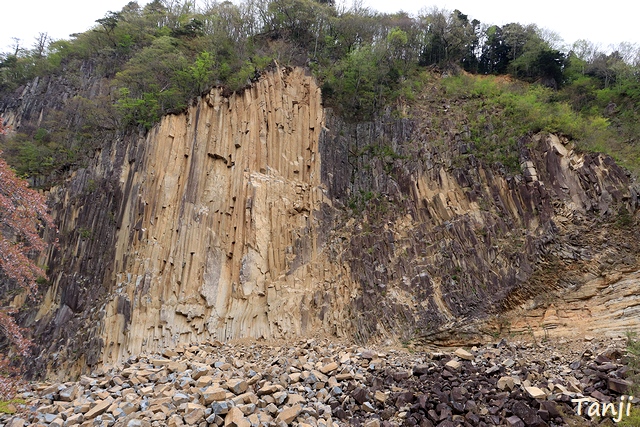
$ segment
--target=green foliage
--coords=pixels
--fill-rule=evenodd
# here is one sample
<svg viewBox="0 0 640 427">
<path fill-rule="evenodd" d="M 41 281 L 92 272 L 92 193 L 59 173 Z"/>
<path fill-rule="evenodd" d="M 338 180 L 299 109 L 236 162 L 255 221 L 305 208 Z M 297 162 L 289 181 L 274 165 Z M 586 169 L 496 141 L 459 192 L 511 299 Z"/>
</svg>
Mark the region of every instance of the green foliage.
<svg viewBox="0 0 640 427">
<path fill-rule="evenodd" d="M 125 125 L 141 125 L 148 129 L 159 120 L 163 114 L 184 108 L 193 88 L 189 83 L 193 83 L 193 75 L 190 71 L 187 59 L 178 46 L 179 41 L 168 36 L 162 36 L 153 41 L 151 45 L 144 48 L 128 61 L 123 70 L 117 73 L 115 82 L 120 87 L 117 106 Z M 204 56 L 199 59 L 201 61 L 208 56 Z"/>
<path fill-rule="evenodd" d="M 331 7 L 312 0 L 272 0 L 268 4 L 265 14 L 265 29 L 274 39 L 283 38 L 287 38 L 295 45 L 306 50 L 314 56 L 312 52 L 314 45 L 319 42 L 322 30 L 333 13 L 333 9 Z"/>
<path fill-rule="evenodd" d="M 371 232 L 371 226 L 377 224 L 381 224 L 383 221 L 393 209 L 398 209 L 398 206 L 394 206 L 392 202 L 386 196 L 374 191 L 369 191 L 359 190 L 348 199 L 347 205 L 354 216 L 361 216 L 366 214 L 367 220 L 363 225 L 363 230 L 367 233 Z"/>
<path fill-rule="evenodd" d="M 627 364 L 631 371 L 630 373 L 631 377 L 639 378 L 640 374 L 640 340 L 636 332 L 630 331 L 627 334 Z M 640 395 L 640 389 L 634 394 L 636 395 Z M 640 381 L 636 381 L 633 383 L 640 385 Z"/>
<path fill-rule="evenodd" d="M 378 196 L 371 191 L 366 191 L 360 190 L 360 191 L 352 195 L 349 199 L 347 203 L 348 207 L 353 211 L 355 215 L 361 214 L 365 209 L 370 201 Z"/>
<path fill-rule="evenodd" d="M 78 231 L 81 239 L 84 240 L 90 239 L 92 235 L 92 231 L 90 229 L 86 228 L 80 228 Z"/>
<path fill-rule="evenodd" d="M 196 2 L 155 0 L 142 7 L 132 1 L 119 11 L 110 11 L 87 32 L 72 35 L 70 40 L 51 41 L 45 36 L 30 50 L 18 45 L 12 53 L 0 54 L 0 95 L 7 95 L 38 75 L 59 74 L 79 95 L 69 101 L 75 111 L 68 114 L 58 111 L 45 118 L 40 136 L 34 128 L 21 130 L 22 134 L 2 145 L 22 175 L 45 175 L 77 166 L 96 148 L 105 132 L 138 127 L 149 130 L 164 114 L 182 111 L 193 98 L 216 86 L 226 87 L 227 93 L 242 90 L 275 60 L 281 65 L 305 65 L 316 75 L 322 87 L 324 103 L 349 121 L 369 120 L 390 106 L 394 117 L 404 117 L 409 110 L 395 107 L 413 101 L 425 83 L 424 67 L 438 67 L 453 76 L 442 81 L 449 97 L 463 101 L 471 129 L 465 135 L 476 148 L 475 154 L 492 163 L 499 162 L 515 173 L 518 169 L 516 146 L 523 135 L 541 130 L 563 134 L 579 141 L 582 149 L 606 151 L 632 170 L 640 170 L 640 149 L 636 149 L 640 127 L 640 88 L 638 66 L 632 60 L 637 53 L 631 45 L 620 45 L 616 51 L 603 53 L 587 41 L 577 41 L 569 52 L 561 52 L 551 36 L 534 25 L 510 24 L 487 26 L 457 10 L 428 10 L 413 18 L 405 13 L 383 14 L 357 6 L 347 9 L 336 7 L 332 1 L 298 0 L 244 0 L 240 2 L 207 2 L 200 9 Z M 497 80 L 455 76 L 461 69 L 480 74 L 509 74 L 515 78 L 557 90 Z M 96 97 L 85 92 L 88 75 L 107 78 L 111 93 Z"/>
<path fill-rule="evenodd" d="M 627 349 L 626 364 L 629 369 L 626 379 L 631 381 L 634 384 L 626 394 L 636 396 L 640 395 L 640 340 L 639 340 L 636 332 L 629 331 L 627 334 Z M 632 405 L 631 409 L 631 413 L 629 417 L 623 416 L 618 425 L 625 427 L 634 427 L 640 425 L 640 409 Z"/>
<path fill-rule="evenodd" d="M 206 51 L 199 53 L 193 65 L 188 67 L 188 77 L 192 82 L 193 85 L 197 88 L 198 92 L 202 92 L 209 87 L 215 76 L 215 69 L 216 63 L 214 55 L 211 52 Z"/>
<path fill-rule="evenodd" d="M 464 75 L 445 78 L 442 82 L 448 96 L 454 99 L 464 100 L 463 105 L 469 122 L 470 138 L 475 147 L 474 154 L 490 163 L 500 162 L 513 172 L 519 171 L 518 140 L 523 136 L 543 131 L 563 135 L 575 140 L 583 147 L 587 149 L 596 147 L 605 151 L 612 136 L 607 118 L 597 115 L 589 115 L 577 113 L 567 102 L 559 101 L 554 90 L 538 85 L 528 85 L 517 82 L 489 76 L 484 77 Z"/>
<path fill-rule="evenodd" d="M 636 66 L 628 65 L 621 61 L 619 55 L 614 53 L 607 56 L 592 54 L 593 59 L 588 61 L 573 53 L 569 55 L 569 63 L 567 75 L 570 79 L 558 94 L 558 99 L 564 100 L 575 109 L 591 119 L 602 127 L 605 120 L 608 125 L 609 138 L 589 138 L 585 148 L 594 151 L 601 151 L 611 155 L 624 166 L 636 173 L 640 170 L 640 149 L 638 145 L 640 130 L 640 81 Z"/>
<path fill-rule="evenodd" d="M 364 147 L 358 156 L 364 156 L 368 159 L 374 160 L 375 159 L 382 163 L 384 171 L 387 175 L 391 175 L 393 170 L 395 160 L 407 159 L 407 157 L 397 153 L 391 145 L 387 144 L 372 144 Z"/>
<path fill-rule="evenodd" d="M 633 224 L 633 218 L 631 214 L 625 206 L 621 206 L 618 211 L 615 224 L 619 228 L 627 228 Z"/>
<path fill-rule="evenodd" d="M 396 61 L 385 61 L 384 50 L 366 46 L 354 50 L 328 70 L 324 77 L 323 94 L 327 105 L 332 107 L 344 117 L 350 120 L 369 120 L 383 106 L 397 99 L 401 94 L 403 70 Z M 402 42 L 402 34 L 396 32 L 395 42 Z"/>
<path fill-rule="evenodd" d="M 119 94 L 119 98 L 117 102 L 117 108 L 125 125 L 139 125 L 148 130 L 160 119 L 162 112 L 158 98 L 159 94 L 156 92 L 148 92 L 135 96 L 131 96 L 131 91 L 127 88 L 121 88 Z"/>
<path fill-rule="evenodd" d="M 20 176 L 38 178 L 38 182 L 47 179 L 51 181 L 55 180 L 57 173 L 83 166 L 85 161 L 102 143 L 106 135 L 117 128 L 116 112 L 112 109 L 111 103 L 100 97 L 89 99 L 78 96 L 68 100 L 66 109 L 59 111 L 50 111 L 46 119 L 42 121 L 41 127 L 34 129 L 28 126 L 23 126 L 20 133 L 14 134 L 11 138 L 4 136 L 0 142 L 0 149 L 4 151 L 4 156 Z"/>
<path fill-rule="evenodd" d="M 451 64 L 463 65 L 467 69 L 475 71 L 478 67 L 474 52 L 478 47 L 480 31 L 480 22 L 476 20 L 469 21 L 467 16 L 457 10 L 451 13 L 433 8 L 429 13 L 419 16 L 418 20 L 420 27 L 423 31 L 419 64 L 424 65 L 432 65 L 445 66 Z"/>
<path fill-rule="evenodd" d="M 640 425 L 640 409 L 632 405 L 630 412 L 630 416 L 628 418 L 625 413 L 620 421 L 616 425 L 623 427 L 636 427 Z"/>
</svg>

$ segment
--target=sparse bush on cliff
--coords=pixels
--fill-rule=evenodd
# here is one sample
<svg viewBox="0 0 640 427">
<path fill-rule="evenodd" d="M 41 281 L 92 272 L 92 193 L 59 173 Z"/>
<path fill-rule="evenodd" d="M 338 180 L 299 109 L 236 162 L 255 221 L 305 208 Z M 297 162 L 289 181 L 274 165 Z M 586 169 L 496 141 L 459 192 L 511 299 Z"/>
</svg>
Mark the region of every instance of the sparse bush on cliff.
<svg viewBox="0 0 640 427">
<path fill-rule="evenodd" d="M 461 75 L 444 78 L 442 82 L 447 98 L 464 111 L 469 130 L 469 137 L 475 148 L 473 154 L 490 163 L 500 162 L 514 172 L 519 172 L 519 155 L 516 142 L 524 135 L 529 135 L 542 131 L 566 136 L 575 141 L 584 149 L 600 148 L 600 150 L 612 154 L 608 142 L 616 137 L 610 130 L 608 120 L 597 113 L 591 114 L 579 114 L 568 103 L 555 100 L 556 94 L 552 89 L 536 85 L 531 85 L 513 80 L 490 76 Z"/>
</svg>

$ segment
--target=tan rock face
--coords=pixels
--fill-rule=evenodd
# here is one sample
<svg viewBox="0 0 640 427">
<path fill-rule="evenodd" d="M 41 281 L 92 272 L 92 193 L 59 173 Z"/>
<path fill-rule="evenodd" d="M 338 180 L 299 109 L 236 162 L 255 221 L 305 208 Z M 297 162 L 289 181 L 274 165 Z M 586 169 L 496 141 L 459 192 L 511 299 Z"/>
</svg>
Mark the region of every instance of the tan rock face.
<svg viewBox="0 0 640 427">
<path fill-rule="evenodd" d="M 195 341 L 244 337 L 265 338 L 295 336 L 320 326 L 310 296 L 319 290 L 326 291 L 342 268 L 326 269 L 329 263 L 318 244 L 317 213 L 326 200 L 320 186 L 320 160 L 317 146 L 323 121 L 319 90 L 312 79 L 299 70 L 268 74 L 241 95 L 225 98 L 215 89 L 185 115 L 167 116 L 145 139 L 143 156 L 132 158 L 122 171 L 121 182 L 126 183 L 126 204 L 117 240 L 112 292 L 100 335 L 106 344 L 102 361 L 109 362 L 142 352 L 154 352 Z M 342 330 L 340 306 L 331 306 L 335 313 L 326 329 Z"/>
<path fill-rule="evenodd" d="M 523 306 L 503 314 L 502 319 L 507 322 L 512 333 L 525 334 L 533 334 L 537 339 L 586 337 L 590 339 L 597 337 L 625 336 L 628 332 L 640 329 L 640 318 L 636 315 L 640 309 L 640 303 L 637 296 L 637 285 L 640 281 L 640 271 L 636 271 L 601 277 L 584 274 L 580 289 L 560 289 L 526 302 Z"/>
<path fill-rule="evenodd" d="M 283 338 L 321 332 L 344 336 L 351 328 L 347 309 L 355 288 L 346 264 L 334 262 L 335 252 L 327 247 L 325 213 L 334 211 L 321 183 L 321 162 L 318 146 L 324 121 L 320 90 L 315 81 L 301 69 L 279 69 L 266 74 L 241 94 L 225 97 L 219 88 L 198 100 L 185 114 L 167 116 L 145 136 L 130 135 L 107 144 L 88 168 L 77 171 L 64 186 L 53 188 L 51 194 L 64 254 L 53 255 L 52 266 L 52 282 L 34 319 L 41 333 L 42 353 L 49 354 L 62 345 L 71 357 L 59 357 L 35 368 L 41 371 L 70 372 L 62 366 L 79 361 L 71 375 L 82 373 L 87 366 L 116 362 L 137 353 L 162 353 L 188 343 L 239 338 Z M 69 332 L 75 338 L 62 343 Z"/>
</svg>

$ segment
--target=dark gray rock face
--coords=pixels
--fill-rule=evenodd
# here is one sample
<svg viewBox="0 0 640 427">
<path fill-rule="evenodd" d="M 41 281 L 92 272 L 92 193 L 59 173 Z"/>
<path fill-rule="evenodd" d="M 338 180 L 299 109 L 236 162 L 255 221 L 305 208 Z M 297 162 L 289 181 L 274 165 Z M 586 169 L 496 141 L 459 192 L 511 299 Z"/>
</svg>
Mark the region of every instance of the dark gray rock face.
<svg viewBox="0 0 640 427">
<path fill-rule="evenodd" d="M 631 220 L 622 228 L 621 219 L 634 217 L 638 207 L 638 186 L 606 155 L 579 153 L 569 141 L 554 135 L 540 134 L 521 138 L 519 142 L 520 171 L 516 172 L 480 162 L 453 131 L 443 141 L 434 139 L 428 128 L 429 117 L 397 120 L 387 116 L 367 124 L 347 124 L 328 114 L 320 146 L 323 160 L 322 177 L 331 198 L 355 214 L 355 221 L 344 220 L 341 232 L 349 241 L 344 259 L 349 263 L 352 276 L 363 290 L 354 303 L 356 315 L 354 320 L 359 338 L 364 339 L 391 331 L 405 339 L 452 344 L 478 339 L 477 324 L 469 320 L 513 308 L 532 298 L 561 289 L 574 289 L 591 279 L 621 271 L 634 271 L 638 265 L 638 226 Z"/>
</svg>

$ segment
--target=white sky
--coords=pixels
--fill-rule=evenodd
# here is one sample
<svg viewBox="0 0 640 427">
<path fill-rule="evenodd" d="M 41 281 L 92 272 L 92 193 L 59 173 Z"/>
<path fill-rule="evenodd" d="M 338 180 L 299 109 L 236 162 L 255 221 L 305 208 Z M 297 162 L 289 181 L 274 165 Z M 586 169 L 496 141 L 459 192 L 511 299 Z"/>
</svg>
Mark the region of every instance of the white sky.
<svg viewBox="0 0 640 427">
<path fill-rule="evenodd" d="M 529 1 L 495 0 L 362 0 L 362 5 L 383 12 L 391 12 L 402 10 L 413 13 L 423 8 L 437 7 L 451 10 L 458 9 L 473 19 L 477 19 L 483 23 L 501 25 L 512 22 L 524 24 L 534 23 L 540 27 L 557 32 L 568 45 L 579 39 L 586 39 L 599 44 L 604 51 L 609 45 L 624 42 L 640 44 L 640 31 L 637 30 L 640 2 L 625 0 L 610 0 L 598 3 L 586 1 L 566 0 L 545 0 Z M 38 33 L 46 33 L 54 39 L 68 38 L 69 34 L 86 31 L 95 24 L 95 20 L 104 17 L 107 11 L 119 11 L 129 0 L 13 0 L 3 4 L 0 25 L 0 51 L 8 52 L 14 44 L 12 37 L 18 37 L 24 47 L 31 48 Z M 141 7 L 149 0 L 138 0 Z M 350 5 L 352 0 L 344 0 Z"/>
</svg>

